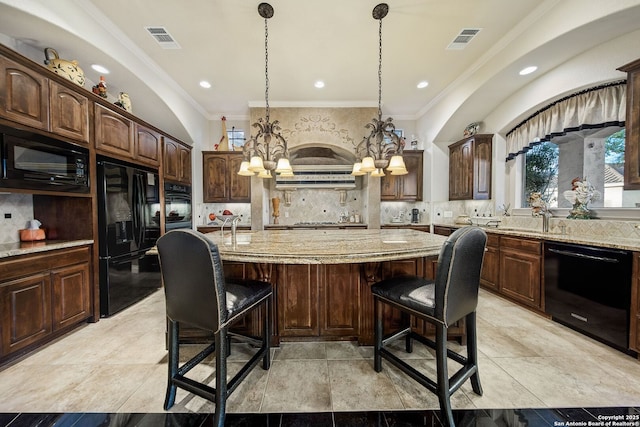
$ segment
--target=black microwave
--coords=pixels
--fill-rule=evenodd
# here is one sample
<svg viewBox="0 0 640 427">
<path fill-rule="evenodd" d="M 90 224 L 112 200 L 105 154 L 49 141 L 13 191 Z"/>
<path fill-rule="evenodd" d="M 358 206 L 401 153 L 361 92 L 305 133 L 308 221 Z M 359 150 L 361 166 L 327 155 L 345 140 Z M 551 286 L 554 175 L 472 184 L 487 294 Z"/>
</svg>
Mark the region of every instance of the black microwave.
<svg viewBox="0 0 640 427">
<path fill-rule="evenodd" d="M 85 148 L 41 135 L 14 129 L 1 128 L 0 133 L 0 187 L 22 189 L 28 189 L 82 193 L 88 193 L 90 189 L 89 184 L 89 150 Z"/>
</svg>

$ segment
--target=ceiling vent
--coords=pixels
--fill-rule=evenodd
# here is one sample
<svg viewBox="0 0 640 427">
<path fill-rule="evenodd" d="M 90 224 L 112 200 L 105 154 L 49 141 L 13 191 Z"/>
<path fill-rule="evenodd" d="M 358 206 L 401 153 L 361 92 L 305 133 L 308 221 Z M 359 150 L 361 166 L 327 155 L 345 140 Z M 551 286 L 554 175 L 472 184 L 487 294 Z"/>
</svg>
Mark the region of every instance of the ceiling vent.
<svg viewBox="0 0 640 427">
<path fill-rule="evenodd" d="M 158 43 L 163 49 L 181 49 L 181 47 L 175 40 L 168 32 L 165 27 L 157 26 L 152 26 L 150 27 L 144 27 L 147 31 Z"/>
<path fill-rule="evenodd" d="M 446 49 L 449 50 L 459 50 L 464 49 L 471 40 L 479 33 L 481 29 L 477 28 L 463 28 L 460 32 L 453 40 Z"/>
</svg>

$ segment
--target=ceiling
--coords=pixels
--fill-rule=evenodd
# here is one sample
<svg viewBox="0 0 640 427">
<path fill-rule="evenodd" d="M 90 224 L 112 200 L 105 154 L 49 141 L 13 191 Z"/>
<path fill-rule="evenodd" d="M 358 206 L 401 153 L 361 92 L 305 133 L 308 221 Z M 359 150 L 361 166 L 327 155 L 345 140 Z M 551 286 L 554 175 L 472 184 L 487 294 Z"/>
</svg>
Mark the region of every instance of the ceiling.
<svg viewBox="0 0 640 427">
<path fill-rule="evenodd" d="M 265 22 L 256 9 L 259 1 L 237 0 L 191 0 L 184 2 L 165 0 L 0 0 L 0 32 L 40 52 L 47 46 L 55 47 L 63 59 L 78 59 L 89 81 L 97 81 L 99 74 L 89 67 L 94 63 L 101 63 L 112 71 L 106 78 L 110 92 L 126 91 L 132 99 L 135 114 L 188 140 L 185 118 L 176 112 L 182 104 L 201 115 L 204 121 L 217 120 L 223 115 L 231 119 L 248 120 L 250 105 L 265 104 Z M 534 64 L 549 70 L 582 51 L 624 33 L 640 28 L 640 6 L 609 20 L 593 20 L 591 24 L 607 31 L 585 31 L 586 37 L 564 36 L 540 45 L 534 45 L 516 54 L 509 50 L 509 43 L 529 31 L 544 31 L 540 20 L 555 7 L 573 3 L 583 5 L 601 0 L 578 2 L 571 0 L 388 0 L 390 11 L 382 21 L 383 49 L 382 86 L 383 114 L 399 119 L 417 119 L 464 82 L 464 78 L 488 63 L 495 61 L 494 79 L 488 78 L 484 99 L 465 106 L 457 122 L 472 121 L 487 114 L 499 103 L 533 78 L 517 76 L 518 68 Z M 268 20 L 269 64 L 269 99 L 271 106 L 376 106 L 378 101 L 378 22 L 371 15 L 377 0 L 271 0 L 276 14 Z M 146 26 L 164 26 L 181 49 L 163 49 L 146 30 Z M 446 48 L 464 27 L 482 29 L 464 49 L 450 50 Z M 208 80 L 213 86 L 206 90 L 198 85 L 201 80 Z M 325 88 L 314 88 L 315 80 L 324 80 Z M 424 79 L 430 84 L 420 90 L 415 86 Z"/>
</svg>

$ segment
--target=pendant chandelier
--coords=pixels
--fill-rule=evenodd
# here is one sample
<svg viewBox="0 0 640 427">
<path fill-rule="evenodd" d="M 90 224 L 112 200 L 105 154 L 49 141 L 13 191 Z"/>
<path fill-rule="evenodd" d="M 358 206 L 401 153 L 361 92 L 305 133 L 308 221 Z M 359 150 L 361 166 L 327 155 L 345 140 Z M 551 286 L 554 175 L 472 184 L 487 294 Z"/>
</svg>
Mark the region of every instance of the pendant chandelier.
<svg viewBox="0 0 640 427">
<path fill-rule="evenodd" d="M 379 20 L 379 50 L 378 73 L 378 116 L 365 126 L 371 133 L 361 141 L 356 148 L 356 162 L 353 166 L 352 175 L 364 175 L 371 172 L 371 176 L 384 176 L 384 168 L 393 175 L 403 175 L 408 173 L 402 155 L 404 142 L 395 132 L 395 126 L 391 117 L 383 121 L 381 108 L 382 100 L 382 19 L 388 14 L 388 6 L 385 2 L 374 7 L 372 14 L 374 19 Z"/>
<path fill-rule="evenodd" d="M 258 12 L 264 19 L 265 30 L 265 119 L 261 118 L 251 126 L 257 129 L 257 133 L 248 140 L 243 148 L 245 158 L 240 167 L 238 174 L 248 176 L 256 174 L 262 178 L 272 178 L 274 173 L 279 173 L 283 176 L 293 176 L 293 172 L 288 158 L 289 154 L 286 141 L 280 133 L 281 129 L 277 120 L 270 122 L 270 112 L 268 96 L 269 90 L 268 63 L 268 19 L 274 15 L 274 8 L 269 3 L 259 3 Z"/>
</svg>

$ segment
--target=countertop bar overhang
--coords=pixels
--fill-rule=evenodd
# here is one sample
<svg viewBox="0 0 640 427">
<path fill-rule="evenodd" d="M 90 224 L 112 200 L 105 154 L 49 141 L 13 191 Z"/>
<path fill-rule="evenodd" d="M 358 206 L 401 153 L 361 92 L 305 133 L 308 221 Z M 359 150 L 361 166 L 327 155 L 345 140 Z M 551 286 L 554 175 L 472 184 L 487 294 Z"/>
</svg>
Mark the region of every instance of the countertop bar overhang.
<svg viewBox="0 0 640 427">
<path fill-rule="evenodd" d="M 409 229 L 385 230 L 360 229 L 348 230 L 274 230 L 238 232 L 234 241 L 230 231 L 223 233 L 218 232 L 206 233 L 207 237 L 217 244 L 223 260 L 254 263 L 317 264 L 339 264 L 377 262 L 422 257 L 438 256 L 446 237 Z"/>
</svg>

